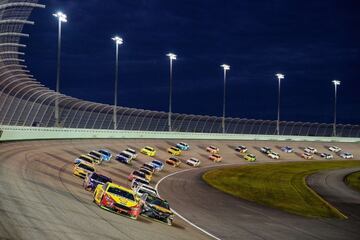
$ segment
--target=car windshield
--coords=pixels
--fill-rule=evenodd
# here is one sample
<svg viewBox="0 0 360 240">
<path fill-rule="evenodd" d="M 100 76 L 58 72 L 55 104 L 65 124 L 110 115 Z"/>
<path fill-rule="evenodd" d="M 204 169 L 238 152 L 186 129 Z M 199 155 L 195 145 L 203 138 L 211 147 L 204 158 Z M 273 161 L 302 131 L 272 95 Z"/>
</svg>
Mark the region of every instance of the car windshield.
<svg viewBox="0 0 360 240">
<path fill-rule="evenodd" d="M 105 176 L 96 174 L 93 174 L 91 178 L 96 181 L 103 182 L 101 183 L 111 182 L 111 179 Z"/>
<path fill-rule="evenodd" d="M 128 149 L 130 148 L 126 149 L 126 151 L 131 153 L 134 154 L 135 154 L 135 151 L 132 149 Z"/>
<path fill-rule="evenodd" d="M 125 198 L 126 198 L 132 201 L 135 201 L 134 195 L 129 192 L 128 192 L 116 187 L 109 187 L 108 190 L 109 193 Z"/>
<path fill-rule="evenodd" d="M 79 159 L 87 162 L 92 162 L 90 159 L 82 156 L 80 156 Z"/>
<path fill-rule="evenodd" d="M 170 209 L 169 204 L 165 201 L 157 197 L 149 195 L 146 201 L 153 205 L 155 205 L 166 209 Z"/>
<path fill-rule="evenodd" d="M 100 153 L 107 156 L 110 156 L 110 153 L 106 151 L 102 150 L 99 150 Z"/>
<path fill-rule="evenodd" d="M 143 172 L 135 171 L 134 170 L 133 175 L 138 176 L 140 177 L 145 178 L 145 174 Z"/>
<path fill-rule="evenodd" d="M 151 162 L 154 164 L 159 165 L 163 165 L 163 163 L 159 161 L 155 160 Z"/>
<path fill-rule="evenodd" d="M 127 158 L 130 158 L 131 156 L 123 152 L 122 153 L 118 154 Z"/>
<path fill-rule="evenodd" d="M 92 172 L 95 171 L 93 170 L 95 169 L 90 166 L 83 164 L 80 163 L 78 166 L 79 167 Z"/>
<path fill-rule="evenodd" d="M 136 179 L 135 182 L 143 184 L 148 184 L 148 182 L 144 180 L 140 179 Z"/>
<path fill-rule="evenodd" d="M 102 156 L 98 153 L 94 152 L 90 152 L 90 155 L 92 155 L 98 158 L 99 158 Z"/>
<path fill-rule="evenodd" d="M 196 162 L 200 161 L 198 159 L 192 158 L 191 157 L 190 161 Z"/>
<path fill-rule="evenodd" d="M 154 190 L 146 188 L 140 188 L 138 192 L 142 194 L 147 193 L 152 194 L 156 194 L 156 192 Z"/>
<path fill-rule="evenodd" d="M 149 147 L 145 147 L 146 150 L 153 151 L 153 149 Z"/>
<path fill-rule="evenodd" d="M 148 164 L 143 164 L 143 166 L 149 168 L 150 169 L 154 169 L 153 166 L 152 166 Z"/>
<path fill-rule="evenodd" d="M 141 169 L 138 171 L 142 172 L 147 175 L 151 175 L 151 174 L 148 170 L 144 169 Z"/>
</svg>

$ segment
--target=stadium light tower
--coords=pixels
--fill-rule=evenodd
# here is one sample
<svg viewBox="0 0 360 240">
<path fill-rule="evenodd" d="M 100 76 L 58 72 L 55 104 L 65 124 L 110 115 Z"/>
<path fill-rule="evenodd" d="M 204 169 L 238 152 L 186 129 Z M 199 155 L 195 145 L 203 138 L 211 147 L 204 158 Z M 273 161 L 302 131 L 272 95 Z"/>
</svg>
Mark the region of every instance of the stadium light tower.
<svg viewBox="0 0 360 240">
<path fill-rule="evenodd" d="M 283 74 L 279 73 L 275 75 L 278 79 L 278 106 L 277 121 L 277 125 L 276 130 L 278 136 L 280 133 L 280 108 L 281 92 L 281 80 L 285 78 L 285 76 Z"/>
<path fill-rule="evenodd" d="M 177 59 L 177 55 L 176 55 L 172 53 L 169 53 L 165 56 L 169 57 L 170 65 L 169 85 L 169 105 L 168 122 L 168 130 L 171 131 L 172 131 L 172 123 L 171 119 L 172 111 L 172 90 L 173 72 L 173 61 Z"/>
<path fill-rule="evenodd" d="M 225 122 L 226 106 L 226 85 L 227 71 L 231 70 L 230 69 L 230 66 L 226 64 L 221 65 L 222 69 L 223 67 L 224 75 L 224 79 L 223 96 L 223 108 L 222 125 L 222 133 L 225 133 Z"/>
<path fill-rule="evenodd" d="M 337 86 L 339 86 L 341 82 L 342 81 L 337 80 L 333 80 L 332 82 L 334 85 L 335 92 L 333 93 L 335 93 L 334 102 L 334 115 L 333 132 L 333 136 L 336 136 L 336 129 L 337 113 Z"/>
<path fill-rule="evenodd" d="M 60 91 L 60 80 L 61 60 L 61 29 L 63 21 L 65 24 L 67 21 L 67 15 L 66 15 L 60 11 L 52 15 L 58 19 L 58 43 L 57 62 L 57 71 L 56 88 L 56 92 L 59 93 Z M 57 128 L 58 126 L 59 128 L 60 124 L 59 103 L 57 98 L 55 101 L 55 124 Z"/>
<path fill-rule="evenodd" d="M 114 130 L 118 129 L 117 128 L 117 114 L 118 96 L 118 74 L 119 56 L 119 45 L 121 45 L 123 44 L 123 40 L 121 37 L 117 36 L 116 36 L 111 39 L 115 42 L 116 48 L 116 59 L 115 70 L 115 74 L 114 93 L 114 103 L 113 114 L 113 118 Z"/>
</svg>

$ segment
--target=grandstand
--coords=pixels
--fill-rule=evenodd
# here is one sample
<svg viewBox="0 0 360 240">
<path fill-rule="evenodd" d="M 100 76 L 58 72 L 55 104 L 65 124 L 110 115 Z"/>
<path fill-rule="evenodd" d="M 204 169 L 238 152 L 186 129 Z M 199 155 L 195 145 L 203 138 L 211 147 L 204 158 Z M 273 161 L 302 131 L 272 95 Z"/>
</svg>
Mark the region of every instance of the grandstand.
<svg viewBox="0 0 360 240">
<path fill-rule="evenodd" d="M 38 82 L 26 67 L 24 58 L 26 45 L 26 38 L 30 37 L 29 34 L 23 32 L 24 25 L 33 25 L 30 16 L 33 9 L 46 7 L 35 0 L 0 0 L 0 125 L 76 128 L 97 129 L 113 129 L 113 106 L 104 104 L 86 101 L 57 93 Z M 122 107 L 117 107 L 118 130 L 168 131 L 167 112 L 162 112 Z M 186 132 L 195 132 L 222 133 L 221 117 L 179 114 L 172 114 L 173 131 Z M 235 134 L 257 134 L 270 135 L 276 133 L 276 121 L 233 118 L 226 118 L 226 133 Z M 320 136 L 332 136 L 332 124 L 301 122 L 284 122 L 280 123 L 280 135 Z M 344 125 L 338 124 L 337 129 L 337 135 L 344 137 L 360 137 L 360 125 Z M 59 101 L 60 115 L 60 126 L 55 126 L 55 101 Z"/>
</svg>

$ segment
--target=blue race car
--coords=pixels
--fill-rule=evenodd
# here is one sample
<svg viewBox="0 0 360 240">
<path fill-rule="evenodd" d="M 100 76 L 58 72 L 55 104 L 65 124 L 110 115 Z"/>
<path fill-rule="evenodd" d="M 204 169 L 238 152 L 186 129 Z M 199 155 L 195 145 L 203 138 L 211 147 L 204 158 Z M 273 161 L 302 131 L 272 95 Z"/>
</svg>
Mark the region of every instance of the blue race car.
<svg viewBox="0 0 360 240">
<path fill-rule="evenodd" d="M 190 149 L 190 147 L 187 143 L 181 142 L 177 144 L 176 143 L 176 147 L 181 150 L 184 151 L 186 151 Z"/>
<path fill-rule="evenodd" d="M 125 152 L 122 152 L 118 154 L 115 159 L 120 162 L 127 164 L 130 164 L 132 159 L 132 156 Z"/>
<path fill-rule="evenodd" d="M 98 152 L 102 154 L 103 156 L 103 161 L 110 161 L 112 157 L 112 155 L 110 151 L 108 150 L 102 149 L 101 148 Z"/>
<path fill-rule="evenodd" d="M 106 176 L 94 172 L 92 173 L 87 175 L 84 180 L 83 182 L 83 186 L 85 189 L 86 190 L 90 191 L 94 191 L 96 187 L 100 184 L 103 185 L 108 182 L 112 183 L 112 179 Z"/>
<path fill-rule="evenodd" d="M 158 160 L 154 160 L 149 163 L 149 164 L 153 166 L 156 171 L 160 171 L 163 170 L 164 166 L 164 163 L 162 161 Z"/>
<path fill-rule="evenodd" d="M 282 151 L 286 153 L 292 153 L 294 151 L 292 147 L 288 146 L 285 146 L 281 148 Z"/>
</svg>

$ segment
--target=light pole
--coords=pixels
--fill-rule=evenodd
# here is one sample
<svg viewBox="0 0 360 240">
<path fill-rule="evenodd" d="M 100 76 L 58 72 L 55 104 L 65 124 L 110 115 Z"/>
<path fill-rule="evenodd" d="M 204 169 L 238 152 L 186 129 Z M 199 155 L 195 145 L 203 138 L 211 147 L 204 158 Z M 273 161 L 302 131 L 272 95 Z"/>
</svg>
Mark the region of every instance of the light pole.
<svg viewBox="0 0 360 240">
<path fill-rule="evenodd" d="M 123 44 L 123 40 L 121 37 L 117 36 L 116 36 L 111 39 L 115 42 L 116 48 L 116 60 L 115 73 L 114 92 L 114 103 L 113 114 L 113 118 L 114 130 L 118 129 L 117 128 L 117 114 L 118 96 L 118 74 L 119 56 L 119 45 Z"/>
<path fill-rule="evenodd" d="M 230 69 L 230 66 L 226 64 L 221 65 L 222 69 L 223 67 L 224 74 L 224 78 L 223 95 L 223 108 L 222 125 L 222 133 L 225 133 L 225 122 L 226 106 L 226 83 L 227 71 L 231 70 Z"/>
<path fill-rule="evenodd" d="M 340 85 L 341 81 L 337 80 L 333 80 L 334 88 L 335 92 L 333 93 L 335 94 L 334 101 L 334 115 L 333 132 L 333 136 L 336 136 L 336 128 L 337 112 L 337 86 Z"/>
<path fill-rule="evenodd" d="M 168 130 L 171 131 L 172 131 L 172 123 L 171 119 L 172 111 L 172 88 L 173 72 L 172 74 L 173 68 L 173 61 L 177 59 L 177 55 L 176 55 L 172 53 L 169 53 L 165 56 L 168 56 L 170 61 L 170 67 L 169 84 L 169 105 L 168 122 Z"/>
<path fill-rule="evenodd" d="M 57 71 L 56 88 L 56 92 L 59 93 L 60 91 L 60 79 L 61 59 L 61 32 L 62 22 L 67 22 L 67 16 L 60 11 L 52 15 L 58 19 L 58 43 L 57 62 Z M 58 127 L 60 126 L 60 122 L 59 106 L 58 98 L 56 98 L 55 103 L 55 126 Z"/>
<path fill-rule="evenodd" d="M 283 74 L 279 73 L 275 75 L 278 79 L 278 108 L 277 121 L 277 125 L 276 129 L 277 135 L 280 135 L 280 108 L 281 92 L 281 80 L 284 79 L 285 76 Z"/>
</svg>

